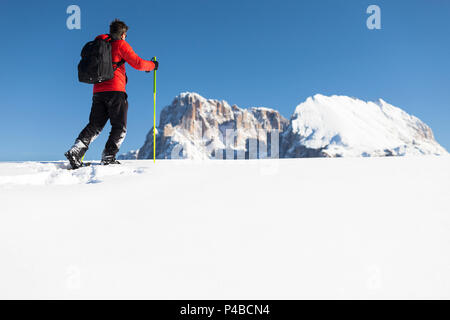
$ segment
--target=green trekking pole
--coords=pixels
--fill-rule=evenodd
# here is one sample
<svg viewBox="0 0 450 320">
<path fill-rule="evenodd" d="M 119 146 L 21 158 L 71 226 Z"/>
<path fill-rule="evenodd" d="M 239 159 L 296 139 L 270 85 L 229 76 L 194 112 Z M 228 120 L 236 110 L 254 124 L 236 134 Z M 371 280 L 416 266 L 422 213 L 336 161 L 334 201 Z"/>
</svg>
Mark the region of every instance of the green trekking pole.
<svg viewBox="0 0 450 320">
<path fill-rule="evenodd" d="M 154 110 L 153 125 L 153 158 L 155 164 L 156 143 L 156 70 L 154 70 L 153 89 Z M 153 57 L 153 61 L 156 61 L 156 57 Z"/>
</svg>

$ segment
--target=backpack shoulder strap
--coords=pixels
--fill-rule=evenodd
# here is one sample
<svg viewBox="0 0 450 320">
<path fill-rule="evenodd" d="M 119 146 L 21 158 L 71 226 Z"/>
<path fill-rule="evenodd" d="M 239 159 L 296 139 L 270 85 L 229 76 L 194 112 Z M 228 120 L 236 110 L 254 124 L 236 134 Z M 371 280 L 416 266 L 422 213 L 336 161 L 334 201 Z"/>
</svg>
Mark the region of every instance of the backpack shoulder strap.
<svg viewBox="0 0 450 320">
<path fill-rule="evenodd" d="M 119 67 L 123 65 L 124 64 L 125 64 L 126 61 L 123 59 L 116 64 L 118 68 Z"/>
<path fill-rule="evenodd" d="M 122 60 L 121 60 L 118 62 L 113 62 L 113 66 L 115 65 L 114 71 L 115 70 L 121 66 L 126 62 L 123 58 Z"/>
</svg>

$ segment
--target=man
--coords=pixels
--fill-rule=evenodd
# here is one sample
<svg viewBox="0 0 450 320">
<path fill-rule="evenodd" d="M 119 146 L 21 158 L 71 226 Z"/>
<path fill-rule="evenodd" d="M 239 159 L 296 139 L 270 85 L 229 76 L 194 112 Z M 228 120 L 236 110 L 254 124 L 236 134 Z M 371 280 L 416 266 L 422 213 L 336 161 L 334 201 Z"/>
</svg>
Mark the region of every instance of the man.
<svg viewBox="0 0 450 320">
<path fill-rule="evenodd" d="M 107 39 L 111 37 L 111 44 L 112 60 L 117 66 L 114 72 L 114 77 L 110 80 L 95 84 L 93 90 L 93 100 L 88 125 L 82 130 L 71 149 L 64 154 L 74 170 L 82 166 L 82 159 L 92 141 L 98 136 L 109 119 L 112 127 L 109 137 L 102 154 L 101 164 L 106 165 L 119 163 L 115 157 L 125 137 L 126 133 L 128 104 L 126 90 L 127 77 L 124 62 L 126 62 L 136 69 L 147 72 L 158 69 L 158 62 L 143 60 L 134 52 L 132 48 L 125 40 L 127 36 L 128 26 L 123 22 L 116 19 L 110 25 L 110 35 L 104 34 L 97 37 L 96 39 Z"/>
</svg>

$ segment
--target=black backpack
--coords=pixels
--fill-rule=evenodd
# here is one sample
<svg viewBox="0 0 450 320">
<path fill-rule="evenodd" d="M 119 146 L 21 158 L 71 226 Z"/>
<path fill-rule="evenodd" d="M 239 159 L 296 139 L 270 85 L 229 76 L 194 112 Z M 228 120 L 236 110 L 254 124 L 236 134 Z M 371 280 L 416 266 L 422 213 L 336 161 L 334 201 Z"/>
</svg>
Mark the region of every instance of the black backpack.
<svg viewBox="0 0 450 320">
<path fill-rule="evenodd" d="M 123 59 L 119 62 L 112 62 L 111 45 L 111 36 L 105 39 L 98 39 L 88 42 L 83 48 L 81 54 L 81 60 L 78 66 L 78 78 L 80 82 L 91 84 L 100 83 L 112 79 L 114 76 L 114 71 L 123 64 L 126 62 Z"/>
</svg>

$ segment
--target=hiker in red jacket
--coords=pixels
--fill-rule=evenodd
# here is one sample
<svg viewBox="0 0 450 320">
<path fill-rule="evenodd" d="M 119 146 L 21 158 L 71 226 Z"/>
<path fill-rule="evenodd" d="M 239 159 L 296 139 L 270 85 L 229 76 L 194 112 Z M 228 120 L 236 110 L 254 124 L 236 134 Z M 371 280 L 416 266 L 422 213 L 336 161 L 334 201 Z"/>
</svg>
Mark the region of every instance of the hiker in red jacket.
<svg viewBox="0 0 450 320">
<path fill-rule="evenodd" d="M 116 68 L 114 72 L 114 77 L 110 80 L 94 84 L 93 93 L 93 100 L 88 125 L 82 130 L 71 149 L 65 153 L 73 169 L 78 168 L 82 166 L 82 159 L 92 141 L 98 136 L 109 119 L 112 127 L 108 140 L 103 151 L 101 163 L 105 165 L 119 163 L 115 157 L 126 135 L 126 131 L 128 104 L 126 90 L 127 77 L 124 63 L 126 62 L 136 69 L 147 72 L 158 69 L 158 61 L 153 61 L 143 60 L 134 52 L 132 48 L 125 40 L 127 36 L 128 26 L 123 22 L 116 19 L 110 25 L 110 35 L 104 34 L 97 37 L 96 39 L 108 39 L 110 36 L 112 61 Z"/>
</svg>

